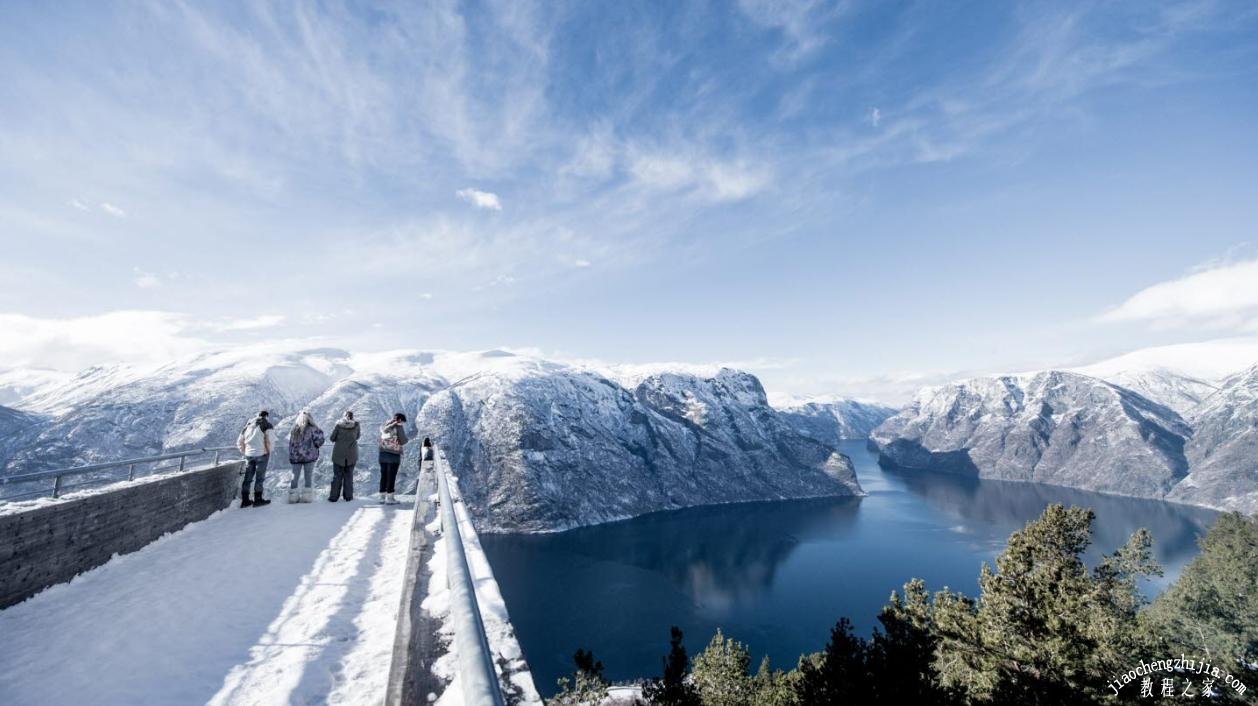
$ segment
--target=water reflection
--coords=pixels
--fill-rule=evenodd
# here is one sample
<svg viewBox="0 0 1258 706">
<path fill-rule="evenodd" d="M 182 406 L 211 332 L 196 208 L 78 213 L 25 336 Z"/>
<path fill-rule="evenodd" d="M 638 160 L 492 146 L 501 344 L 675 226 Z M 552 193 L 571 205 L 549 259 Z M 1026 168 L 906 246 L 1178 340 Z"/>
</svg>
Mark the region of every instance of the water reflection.
<svg viewBox="0 0 1258 706">
<path fill-rule="evenodd" d="M 686 629 L 688 649 L 699 650 L 717 627 L 750 644 L 756 658 L 767 653 L 778 665 L 789 666 L 800 653 L 820 649 L 836 617 L 848 615 L 860 630 L 870 630 L 890 591 L 915 576 L 924 578 L 932 589 L 948 586 L 973 593 L 980 563 L 998 553 L 1008 535 L 1055 501 L 1095 508 L 1094 555 L 1113 550 L 1141 525 L 1153 531 L 1156 553 L 1168 570 L 1166 578 L 1147 589 L 1156 593 L 1195 552 L 1195 540 L 1213 520 L 1213 512 L 1188 507 L 1022 483 L 986 481 L 937 474 L 883 471 L 860 443 L 843 449 L 853 457 L 868 497 L 728 505 L 661 513 L 623 522 L 547 535 L 507 535 L 482 537 L 539 688 L 550 694 L 555 679 L 570 669 L 570 654 L 578 647 L 593 648 L 614 679 L 655 674 L 665 647 L 669 624 Z"/>
</svg>

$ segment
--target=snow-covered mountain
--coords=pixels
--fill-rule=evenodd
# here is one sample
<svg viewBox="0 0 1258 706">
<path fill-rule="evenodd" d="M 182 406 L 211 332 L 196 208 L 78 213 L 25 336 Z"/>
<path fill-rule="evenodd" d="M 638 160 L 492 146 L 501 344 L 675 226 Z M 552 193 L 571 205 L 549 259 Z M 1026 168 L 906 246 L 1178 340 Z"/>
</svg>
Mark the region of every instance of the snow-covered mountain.
<svg viewBox="0 0 1258 706">
<path fill-rule="evenodd" d="M 328 430 L 343 411 L 352 408 L 364 427 L 363 441 L 371 445 L 377 428 L 395 411 L 407 413 L 414 436 L 417 416 L 454 455 L 479 463 L 485 458 L 503 459 L 486 487 L 484 465 L 465 473 L 464 491 L 483 526 L 495 528 L 556 529 L 674 507 L 714 502 L 857 493 L 859 489 L 849 460 L 829 447 L 796 434 L 768 404 L 757 379 L 727 370 L 711 378 L 679 375 L 650 376 L 631 391 L 593 371 L 500 351 L 477 353 L 394 352 L 359 356 L 338 349 L 246 348 L 194 356 L 148 370 L 122 366 L 100 367 L 41 386 L 19 401 L 21 409 L 0 411 L 0 450 L 4 473 L 25 472 L 151 455 L 170 450 L 233 445 L 240 427 L 260 409 L 268 409 L 281 437 L 267 477 L 270 488 L 286 487 L 289 475 L 282 439 L 296 413 L 305 408 Z M 371 491 L 377 467 L 371 446 L 364 450 L 356 475 L 360 495 Z M 413 474 L 415 443 L 403 463 L 403 486 Z M 562 439 L 567 455 L 548 454 L 545 439 Z M 315 475 L 322 484 L 329 472 L 326 459 Z M 444 389 L 437 406 L 424 404 Z M 462 417 L 448 415 L 453 400 Z M 461 417 L 476 423 L 459 426 Z M 505 501 L 479 502 L 491 496 Z"/>
<path fill-rule="evenodd" d="M 867 438 L 874 428 L 896 413 L 896 409 L 874 403 L 843 399 L 809 401 L 780 409 L 794 429 L 800 433 L 823 442 L 832 444 L 844 440 L 862 440 Z"/>
<path fill-rule="evenodd" d="M 41 421 L 39 416 L 18 411 L 8 407 L 0 406 L 0 468 L 6 462 L 17 446 L 17 442 L 25 431 Z"/>
<path fill-rule="evenodd" d="M 33 368 L 14 368 L 16 369 L 0 370 L 0 405 L 12 405 L 34 394 L 40 390 L 56 384 L 62 383 L 71 378 L 71 374 L 53 370 Z"/>
<path fill-rule="evenodd" d="M 728 368 L 709 378 L 689 374 L 665 373 L 648 376 L 630 390 L 598 373 L 540 362 L 476 374 L 434 395 L 422 409 L 419 430 L 442 440 L 448 456 L 461 471 L 463 493 L 485 530 L 549 530 L 607 521 L 654 511 L 711 503 L 860 494 L 851 460 L 829 446 L 795 432 L 783 416 L 771 408 L 757 378 Z"/>
<path fill-rule="evenodd" d="M 1225 510 L 1258 512 L 1258 365 L 1225 379 L 1218 390 L 1190 409 L 1185 417 L 1122 386 L 1075 373 L 1052 371 L 1026 375 L 981 378 L 923 391 L 915 402 L 875 430 L 870 438 L 886 464 L 902 468 L 968 473 L 983 477 L 1041 482 L 1124 495 L 1159 498 Z M 1177 375 L 1147 377 L 1142 373 L 1136 377 L 1165 390 L 1178 389 Z"/>
<path fill-rule="evenodd" d="M 902 468 L 939 470 L 1009 480 L 1032 481 L 1126 495 L 1157 498 L 1165 496 L 1189 472 L 1183 449 L 1191 430 L 1177 413 L 1125 388 L 1077 373 L 1049 371 L 1026 375 L 979 378 L 924 391 L 913 403 L 878 427 L 871 437 L 885 463 Z"/>
<path fill-rule="evenodd" d="M 1190 475 L 1173 490 L 1170 497 L 1179 501 L 1250 513 L 1258 512 L 1258 365 L 1225 379 L 1219 392 L 1191 412 L 1189 420 L 1194 425 L 1194 433 L 1186 446 L 1185 453 L 1190 466 Z"/>
</svg>

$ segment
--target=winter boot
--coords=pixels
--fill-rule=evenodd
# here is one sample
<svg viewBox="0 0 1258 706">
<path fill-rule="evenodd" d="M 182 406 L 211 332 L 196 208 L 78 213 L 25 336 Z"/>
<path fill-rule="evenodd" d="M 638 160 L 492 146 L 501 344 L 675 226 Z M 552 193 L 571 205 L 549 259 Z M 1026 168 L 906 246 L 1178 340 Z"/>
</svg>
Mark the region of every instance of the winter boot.
<svg viewBox="0 0 1258 706">
<path fill-rule="evenodd" d="M 300 502 L 305 503 L 311 503 L 313 500 L 313 489 L 308 487 L 302 489 L 301 492 Z"/>
<path fill-rule="evenodd" d="M 387 504 L 397 504 L 394 493 L 387 493 Z"/>
<path fill-rule="evenodd" d="M 255 492 L 253 502 L 253 506 L 258 507 L 269 505 L 272 501 L 264 499 L 261 492 Z"/>
<path fill-rule="evenodd" d="M 245 508 L 251 507 L 253 504 L 249 496 L 248 491 L 243 491 L 242 493 L 240 507 Z"/>
<path fill-rule="evenodd" d="M 292 488 L 288 491 L 287 502 L 291 504 L 295 503 L 300 502 L 300 498 L 298 494 L 299 491 L 295 488 Z"/>
</svg>

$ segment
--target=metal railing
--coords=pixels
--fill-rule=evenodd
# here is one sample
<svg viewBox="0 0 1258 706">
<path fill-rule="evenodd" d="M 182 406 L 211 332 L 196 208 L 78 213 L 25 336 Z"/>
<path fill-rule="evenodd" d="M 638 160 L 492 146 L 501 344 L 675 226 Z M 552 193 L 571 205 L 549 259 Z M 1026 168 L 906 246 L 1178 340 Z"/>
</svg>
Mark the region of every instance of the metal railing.
<svg viewBox="0 0 1258 706">
<path fill-rule="evenodd" d="M 52 480 L 51 487 L 23 493 L 0 495 L 0 502 L 10 501 L 40 496 L 51 493 L 51 497 L 56 498 L 67 491 L 94 484 L 123 481 L 170 470 L 180 472 L 190 469 L 188 461 L 213 454 L 209 467 L 218 466 L 223 452 L 237 452 L 236 446 L 221 447 L 201 448 L 112 462 L 6 476 L 0 476 L 0 486 L 6 486 Z M 126 467 L 127 471 L 126 477 L 109 475 L 88 479 L 68 486 L 64 479 Z M 165 461 L 178 461 L 165 465 L 159 465 Z M 159 464 L 148 468 L 142 468 L 148 464 Z"/>
<path fill-rule="evenodd" d="M 466 554 L 455 506 L 455 502 L 462 502 L 461 494 L 457 495 L 451 492 L 447 463 L 443 453 L 438 448 L 434 453 L 433 467 L 437 482 L 442 533 L 447 541 L 447 582 L 450 593 L 450 619 L 453 626 L 455 648 L 457 653 L 459 681 L 465 704 L 469 706 L 503 706 L 504 702 L 475 591 L 475 586 Z"/>
</svg>

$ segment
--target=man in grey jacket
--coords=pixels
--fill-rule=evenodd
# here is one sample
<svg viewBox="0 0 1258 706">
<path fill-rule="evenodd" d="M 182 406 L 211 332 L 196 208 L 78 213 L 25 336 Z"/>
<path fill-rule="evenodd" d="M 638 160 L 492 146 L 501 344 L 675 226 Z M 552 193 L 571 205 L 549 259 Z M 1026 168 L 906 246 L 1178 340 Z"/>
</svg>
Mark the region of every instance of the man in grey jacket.
<svg viewBox="0 0 1258 706">
<path fill-rule="evenodd" d="M 343 416 L 336 424 L 329 438 L 333 443 L 332 459 L 333 469 L 329 501 L 334 502 L 343 496 L 345 501 L 353 500 L 353 473 L 358 457 L 358 441 L 360 437 L 360 424 L 354 419 L 352 411 L 346 411 Z"/>
</svg>

